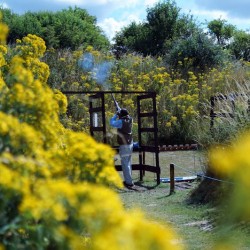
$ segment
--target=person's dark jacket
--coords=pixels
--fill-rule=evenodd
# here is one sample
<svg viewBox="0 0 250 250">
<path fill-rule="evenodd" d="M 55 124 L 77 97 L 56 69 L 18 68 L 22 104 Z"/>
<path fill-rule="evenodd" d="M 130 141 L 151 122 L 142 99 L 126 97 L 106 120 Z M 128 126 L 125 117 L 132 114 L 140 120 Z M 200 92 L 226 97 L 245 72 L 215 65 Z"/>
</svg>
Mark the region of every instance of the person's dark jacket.
<svg viewBox="0 0 250 250">
<path fill-rule="evenodd" d="M 123 120 L 122 121 L 122 127 L 117 129 L 118 133 L 117 137 L 117 141 L 119 145 L 128 145 L 132 143 L 133 142 L 132 135 L 132 128 L 133 118 L 128 115 L 119 119 Z"/>
</svg>

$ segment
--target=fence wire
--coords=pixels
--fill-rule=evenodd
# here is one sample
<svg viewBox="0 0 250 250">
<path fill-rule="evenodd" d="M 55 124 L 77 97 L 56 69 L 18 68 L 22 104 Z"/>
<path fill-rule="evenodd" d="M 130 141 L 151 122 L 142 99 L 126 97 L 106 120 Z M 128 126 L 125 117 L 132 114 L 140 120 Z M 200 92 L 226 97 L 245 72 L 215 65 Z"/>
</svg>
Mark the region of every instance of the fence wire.
<svg viewBox="0 0 250 250">
<path fill-rule="evenodd" d="M 179 166 L 175 164 L 174 165 L 174 166 L 181 169 L 186 172 L 190 173 L 197 176 L 197 177 L 201 177 L 207 179 L 219 182 L 227 183 L 231 184 L 235 184 L 235 183 L 228 181 L 212 177 L 208 176 L 204 174 L 196 173 L 192 171 L 188 170 L 183 167 Z"/>
</svg>

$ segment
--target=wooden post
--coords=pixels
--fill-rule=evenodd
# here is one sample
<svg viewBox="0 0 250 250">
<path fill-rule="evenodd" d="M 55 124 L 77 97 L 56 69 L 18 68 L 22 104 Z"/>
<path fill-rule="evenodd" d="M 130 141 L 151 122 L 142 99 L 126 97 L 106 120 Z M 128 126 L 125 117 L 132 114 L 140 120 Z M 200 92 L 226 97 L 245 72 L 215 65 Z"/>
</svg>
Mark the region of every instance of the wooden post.
<svg viewBox="0 0 250 250">
<path fill-rule="evenodd" d="M 145 165 L 145 159 L 146 155 L 144 150 L 143 149 L 142 156 L 142 164 Z M 143 175 L 144 177 L 145 175 L 145 168 L 142 173 Z"/>
<path fill-rule="evenodd" d="M 144 165 L 143 162 L 143 150 L 142 152 L 140 148 L 139 150 L 139 158 L 140 172 L 139 170 L 140 176 L 140 181 L 143 181 L 144 172 L 143 165 Z"/>
<path fill-rule="evenodd" d="M 175 178 L 174 169 L 174 165 L 172 162 L 170 165 L 170 195 L 174 193 L 175 193 Z"/>
<path fill-rule="evenodd" d="M 142 156 L 142 163 L 145 164 L 145 151 L 143 149 Z"/>
</svg>

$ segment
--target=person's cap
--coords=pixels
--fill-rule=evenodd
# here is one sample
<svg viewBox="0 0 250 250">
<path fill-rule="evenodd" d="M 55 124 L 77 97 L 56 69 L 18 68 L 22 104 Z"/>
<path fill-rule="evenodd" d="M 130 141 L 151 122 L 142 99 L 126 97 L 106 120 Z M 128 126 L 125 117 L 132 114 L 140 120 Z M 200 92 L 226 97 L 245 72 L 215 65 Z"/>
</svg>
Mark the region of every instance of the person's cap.
<svg viewBox="0 0 250 250">
<path fill-rule="evenodd" d="M 119 116 L 122 117 L 129 115 L 129 112 L 126 110 L 128 109 L 122 108 L 119 113 Z"/>
</svg>

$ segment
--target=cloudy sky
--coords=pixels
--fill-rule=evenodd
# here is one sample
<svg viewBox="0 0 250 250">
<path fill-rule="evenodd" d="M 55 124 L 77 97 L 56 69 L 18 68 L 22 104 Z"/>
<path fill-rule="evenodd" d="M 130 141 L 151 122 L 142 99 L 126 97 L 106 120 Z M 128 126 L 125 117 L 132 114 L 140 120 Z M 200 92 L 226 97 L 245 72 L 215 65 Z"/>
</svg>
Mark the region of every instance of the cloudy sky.
<svg viewBox="0 0 250 250">
<path fill-rule="evenodd" d="M 132 21 L 141 22 L 145 21 L 146 17 L 146 9 L 155 5 L 160 0 L 38 0 L 40 1 L 32 0 L 0 0 L 0 6 L 9 8 L 15 13 L 22 14 L 28 11 L 42 11 L 46 10 L 51 11 L 55 11 L 68 8 L 69 6 L 73 7 L 76 6 L 87 10 L 89 14 L 94 15 L 97 19 L 97 23 L 103 30 L 107 36 L 111 39 L 115 33 Z M 226 19 L 230 24 L 236 25 L 238 29 L 250 30 L 250 0 L 176 0 L 177 6 L 181 8 L 181 13 L 191 13 L 196 18 L 198 22 L 203 23 L 218 18 Z"/>
</svg>

